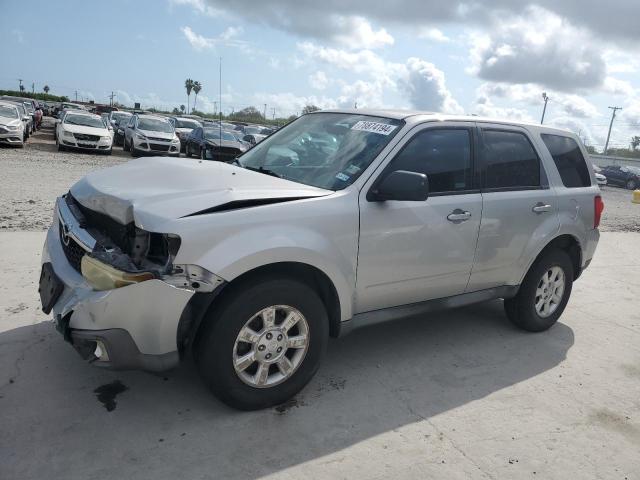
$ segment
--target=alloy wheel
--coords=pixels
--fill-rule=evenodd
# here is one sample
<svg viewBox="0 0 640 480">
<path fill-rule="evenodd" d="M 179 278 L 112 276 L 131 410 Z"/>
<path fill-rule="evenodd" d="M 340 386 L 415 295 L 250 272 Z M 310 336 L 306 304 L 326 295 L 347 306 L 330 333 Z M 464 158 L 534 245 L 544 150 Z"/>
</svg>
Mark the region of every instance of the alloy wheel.
<svg viewBox="0 0 640 480">
<path fill-rule="evenodd" d="M 266 388 L 275 386 L 289 379 L 302 363 L 308 350 L 310 334 L 306 318 L 296 308 L 286 305 L 274 305 L 263 309 L 252 316 L 239 331 L 233 349 L 233 366 L 238 377 L 247 385 L 257 388 Z"/>
<path fill-rule="evenodd" d="M 555 312 L 562 300 L 565 288 L 565 275 L 563 269 L 558 266 L 553 266 L 544 273 L 538 284 L 535 295 L 535 308 L 538 315 L 542 318 L 547 318 Z"/>
</svg>

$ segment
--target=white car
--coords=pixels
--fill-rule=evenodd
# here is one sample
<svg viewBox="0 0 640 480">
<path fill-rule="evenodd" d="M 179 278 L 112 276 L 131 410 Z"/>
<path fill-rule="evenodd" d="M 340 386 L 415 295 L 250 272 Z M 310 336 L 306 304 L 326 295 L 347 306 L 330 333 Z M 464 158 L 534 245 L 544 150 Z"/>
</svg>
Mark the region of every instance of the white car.
<svg viewBox="0 0 640 480">
<path fill-rule="evenodd" d="M 607 180 L 606 176 L 601 173 L 601 168 L 593 163 L 593 167 L 595 175 L 596 180 L 598 185 L 607 185 Z"/>
<path fill-rule="evenodd" d="M 13 104 L 6 102 L 0 102 L 0 143 L 5 143 L 22 147 L 24 146 L 24 125 L 18 108 Z"/>
<path fill-rule="evenodd" d="M 146 154 L 179 156 L 181 148 L 181 143 L 175 132 L 173 124 L 168 118 L 156 115 L 138 114 L 134 114 L 125 128 L 123 149 L 130 152 L 133 157 Z"/>
<path fill-rule="evenodd" d="M 119 369 L 134 368 L 159 371 L 173 367 L 192 354 L 207 385 L 227 404 L 246 410 L 278 405 L 300 391 L 318 369 L 329 339 L 359 327 L 405 316 L 427 315 L 432 310 L 503 298 L 506 316 L 518 327 L 535 333 L 553 327 L 568 303 L 573 283 L 590 264 L 599 238 L 598 226 L 604 206 L 585 150 L 576 134 L 544 126 L 473 117 L 398 111 L 337 110 L 304 114 L 237 158 L 234 163 L 162 158 L 139 159 L 90 173 L 57 200 L 55 217 L 47 235 L 39 290 L 44 313 L 53 315 L 59 331 L 92 365 Z M 402 342 L 389 334 L 389 348 L 403 349 Z M 513 363 L 529 361 L 514 351 Z M 297 151 L 299 161 L 293 161 L 288 151 Z M 361 362 L 375 361 L 376 351 Z"/>
<path fill-rule="evenodd" d="M 104 121 L 100 116 L 86 112 L 74 110 L 66 112 L 56 127 L 56 141 L 59 151 L 63 151 L 69 148 L 100 152 L 109 155 L 111 154 L 113 138 Z"/>
<path fill-rule="evenodd" d="M 184 153 L 187 138 L 192 131 L 196 128 L 202 128 L 203 126 L 201 122 L 197 120 L 189 118 L 179 117 L 171 117 L 170 120 L 173 124 L 175 129 L 175 132 L 181 143 L 181 149 Z"/>
</svg>

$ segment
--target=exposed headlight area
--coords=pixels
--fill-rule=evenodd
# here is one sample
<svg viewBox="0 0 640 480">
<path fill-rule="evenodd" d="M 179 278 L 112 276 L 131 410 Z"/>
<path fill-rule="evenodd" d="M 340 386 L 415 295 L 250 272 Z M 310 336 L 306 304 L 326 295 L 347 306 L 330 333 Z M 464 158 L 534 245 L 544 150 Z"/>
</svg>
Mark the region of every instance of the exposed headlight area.
<svg viewBox="0 0 640 480">
<path fill-rule="evenodd" d="M 75 139 L 74 134 L 71 132 L 67 130 L 63 130 L 63 137 L 70 139 Z"/>
<path fill-rule="evenodd" d="M 68 194 L 58 200 L 58 214 L 60 221 L 62 247 L 71 265 L 78 270 L 89 285 L 96 291 L 111 290 L 150 280 L 161 280 L 175 287 L 196 291 L 211 291 L 225 280 L 196 265 L 174 264 L 181 243 L 179 235 L 149 232 L 137 227 L 133 224 L 123 225 L 104 215 L 85 208 Z"/>
</svg>

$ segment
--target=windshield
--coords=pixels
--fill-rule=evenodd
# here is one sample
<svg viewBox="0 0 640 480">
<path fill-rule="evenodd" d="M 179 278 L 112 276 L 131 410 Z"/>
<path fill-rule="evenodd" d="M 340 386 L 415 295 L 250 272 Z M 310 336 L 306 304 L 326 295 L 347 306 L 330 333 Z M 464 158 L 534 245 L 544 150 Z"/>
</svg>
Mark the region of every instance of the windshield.
<svg viewBox="0 0 640 480">
<path fill-rule="evenodd" d="M 19 118 L 17 110 L 15 107 L 0 105 L 0 116 L 16 119 Z"/>
<path fill-rule="evenodd" d="M 118 123 L 122 123 L 120 122 L 127 121 L 131 116 L 132 115 L 125 113 L 112 113 L 112 119 L 113 119 Z"/>
<path fill-rule="evenodd" d="M 243 131 L 245 135 L 252 134 L 259 134 L 261 129 L 256 127 L 245 127 Z"/>
<path fill-rule="evenodd" d="M 188 128 L 192 129 L 197 128 L 201 126 L 200 123 L 194 120 L 176 118 L 175 121 L 175 128 Z"/>
<path fill-rule="evenodd" d="M 65 116 L 64 123 L 67 124 L 83 126 L 98 128 L 105 128 L 104 122 L 102 118 L 85 115 L 77 114 L 69 114 Z"/>
<path fill-rule="evenodd" d="M 204 129 L 205 139 L 214 140 L 218 140 L 220 137 L 220 133 L 219 129 Z M 237 141 L 233 135 L 228 132 L 222 130 L 222 139 L 226 141 Z"/>
<path fill-rule="evenodd" d="M 24 102 L 25 107 L 28 112 L 30 113 L 34 113 L 35 111 L 34 107 L 33 106 L 30 102 Z"/>
<path fill-rule="evenodd" d="M 171 133 L 175 130 L 172 125 L 168 120 L 160 119 L 144 118 L 140 118 L 138 125 L 138 128 L 142 130 L 154 131 L 166 133 Z"/>
<path fill-rule="evenodd" d="M 243 167 L 251 169 L 265 170 L 289 180 L 330 190 L 341 190 L 355 181 L 390 141 L 404 123 L 399 120 L 352 114 L 330 113 L 318 113 L 303 116 L 265 139 L 239 158 L 239 164 Z"/>
</svg>

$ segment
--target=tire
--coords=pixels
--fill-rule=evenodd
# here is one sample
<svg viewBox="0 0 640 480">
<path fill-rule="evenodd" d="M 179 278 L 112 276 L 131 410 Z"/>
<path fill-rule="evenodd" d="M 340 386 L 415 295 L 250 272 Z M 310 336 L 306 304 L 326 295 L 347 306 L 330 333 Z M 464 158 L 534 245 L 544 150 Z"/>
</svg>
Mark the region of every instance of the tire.
<svg viewBox="0 0 640 480">
<path fill-rule="evenodd" d="M 126 137 L 127 136 L 123 137 L 123 151 L 128 151 L 127 143 L 126 141 Z"/>
<path fill-rule="evenodd" d="M 133 141 L 129 147 L 129 150 L 131 157 L 135 157 L 134 158 L 139 156 L 136 149 L 134 148 Z"/>
<path fill-rule="evenodd" d="M 315 291 L 304 283 L 283 277 L 270 275 L 258 277 L 234 286 L 215 308 L 207 314 L 194 346 L 194 354 L 200 375 L 215 395 L 226 404 L 239 410 L 255 410 L 278 405 L 296 395 L 311 379 L 317 371 L 326 350 L 329 333 L 328 318 L 324 305 Z M 268 365 L 264 357 L 273 351 L 271 362 L 266 370 L 265 384 L 256 387 L 255 379 L 259 377 L 261 362 L 249 360 L 243 370 L 239 374 L 234 367 L 234 357 L 250 353 L 263 356 L 263 365 Z M 293 318 L 301 318 L 290 330 L 273 330 L 273 335 L 268 331 L 260 312 L 269 311 L 273 306 L 276 310 L 274 329 L 281 327 L 284 318 L 293 312 Z M 237 338 L 239 334 L 253 318 L 252 326 L 258 339 L 252 345 Z M 292 348 L 287 346 L 287 334 L 300 337 L 304 331 L 306 327 L 307 346 Z M 288 377 L 284 377 L 279 365 L 285 357 L 289 360 L 289 365 L 292 369 Z M 276 353 L 279 347 L 283 353 Z M 283 336 L 278 332 L 286 332 Z"/>
<path fill-rule="evenodd" d="M 202 148 L 198 149 L 200 150 L 199 157 L 201 160 L 205 160 L 205 158 L 204 149 Z"/>
<path fill-rule="evenodd" d="M 629 190 L 634 190 L 637 188 L 637 184 L 635 180 L 631 179 L 629 179 L 626 183 L 626 188 Z"/>
<path fill-rule="evenodd" d="M 112 153 L 112 149 L 110 149 L 108 150 L 102 153 L 105 155 L 110 156 Z"/>
<path fill-rule="evenodd" d="M 540 332 L 548 329 L 555 324 L 563 312 L 571 294 L 574 275 L 573 265 L 568 255 L 563 250 L 554 249 L 545 253 L 534 262 L 521 285 L 517 295 L 504 301 L 505 312 L 510 321 L 520 328 L 532 332 Z M 543 275 L 549 276 L 549 272 L 556 272 L 561 269 L 564 279 L 562 292 L 558 303 L 552 301 L 553 293 L 557 287 L 553 283 L 544 291 Z M 552 302 L 547 313 L 538 311 L 536 307 L 536 299 L 544 305 L 544 297 L 537 296 L 540 288 L 542 295 L 548 295 Z"/>
<path fill-rule="evenodd" d="M 57 144 L 58 150 L 59 152 L 63 152 L 66 151 L 66 147 L 61 144 L 58 141 L 58 146 Z"/>
<path fill-rule="evenodd" d="M 185 147 L 185 154 L 186 158 L 190 158 L 192 157 L 191 152 L 189 146 L 189 144 L 186 144 Z"/>
</svg>

